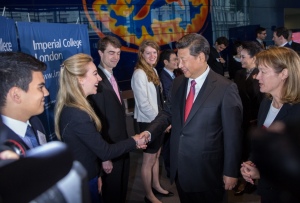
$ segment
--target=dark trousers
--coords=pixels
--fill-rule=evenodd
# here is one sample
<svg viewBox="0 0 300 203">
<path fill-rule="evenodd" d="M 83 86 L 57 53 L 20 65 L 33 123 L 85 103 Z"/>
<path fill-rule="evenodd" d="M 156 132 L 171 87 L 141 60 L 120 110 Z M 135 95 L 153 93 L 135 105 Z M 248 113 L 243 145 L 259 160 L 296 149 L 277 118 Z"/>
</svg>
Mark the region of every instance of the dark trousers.
<svg viewBox="0 0 300 203">
<path fill-rule="evenodd" d="M 225 189 L 219 189 L 201 192 L 185 192 L 182 188 L 179 182 L 178 178 L 176 178 L 175 183 L 176 183 L 176 187 L 179 195 L 180 201 L 182 203 L 226 203 L 227 201 L 227 193 L 223 190 Z"/>
<path fill-rule="evenodd" d="M 104 174 L 102 177 L 103 186 L 102 187 L 102 194 L 104 202 L 105 203 L 125 203 L 126 201 L 126 197 L 128 185 L 129 173 L 130 163 L 129 154 L 125 154 L 123 155 L 117 159 L 112 160 L 113 164 L 113 169 L 111 173 L 109 174 Z"/>
<path fill-rule="evenodd" d="M 99 195 L 98 188 L 98 177 L 96 177 L 90 180 L 89 181 L 89 187 L 91 198 L 91 203 L 103 203 L 102 198 L 100 193 Z"/>
</svg>

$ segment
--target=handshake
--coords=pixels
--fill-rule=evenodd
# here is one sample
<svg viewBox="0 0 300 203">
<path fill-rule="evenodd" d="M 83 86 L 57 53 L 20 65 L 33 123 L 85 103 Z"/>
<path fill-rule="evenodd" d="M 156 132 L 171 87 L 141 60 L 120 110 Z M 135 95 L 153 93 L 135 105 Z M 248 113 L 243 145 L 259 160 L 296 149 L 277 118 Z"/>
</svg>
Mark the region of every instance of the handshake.
<svg viewBox="0 0 300 203">
<path fill-rule="evenodd" d="M 147 145 L 150 140 L 150 136 L 149 132 L 145 131 L 139 134 L 135 134 L 137 135 L 131 137 L 135 140 L 137 149 L 146 149 L 147 147 Z"/>
</svg>

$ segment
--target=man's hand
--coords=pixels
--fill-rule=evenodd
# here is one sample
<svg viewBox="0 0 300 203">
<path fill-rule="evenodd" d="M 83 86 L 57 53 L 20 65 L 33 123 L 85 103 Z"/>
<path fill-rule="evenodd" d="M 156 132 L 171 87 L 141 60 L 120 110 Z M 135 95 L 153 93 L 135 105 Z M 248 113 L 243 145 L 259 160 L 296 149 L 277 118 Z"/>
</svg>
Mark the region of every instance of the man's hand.
<svg viewBox="0 0 300 203">
<path fill-rule="evenodd" d="M 102 167 L 106 174 L 107 172 L 107 174 L 111 173 L 112 169 L 113 169 L 113 165 L 111 161 L 109 159 L 108 161 L 102 162 Z"/>
<path fill-rule="evenodd" d="M 6 151 L 2 151 L 0 154 L 0 159 L 4 160 L 9 159 L 19 159 L 19 155 L 14 152 L 9 150 L 4 150 Z"/>
<path fill-rule="evenodd" d="M 148 140 L 147 137 L 146 139 L 147 135 L 145 135 L 142 133 L 140 134 L 136 134 L 136 135 L 132 137 L 135 141 L 136 143 L 136 147 L 139 149 L 146 149 L 147 147 Z"/>
<path fill-rule="evenodd" d="M 224 185 L 225 190 L 231 190 L 236 186 L 238 179 L 236 178 L 230 177 L 223 175 L 223 179 Z"/>
</svg>

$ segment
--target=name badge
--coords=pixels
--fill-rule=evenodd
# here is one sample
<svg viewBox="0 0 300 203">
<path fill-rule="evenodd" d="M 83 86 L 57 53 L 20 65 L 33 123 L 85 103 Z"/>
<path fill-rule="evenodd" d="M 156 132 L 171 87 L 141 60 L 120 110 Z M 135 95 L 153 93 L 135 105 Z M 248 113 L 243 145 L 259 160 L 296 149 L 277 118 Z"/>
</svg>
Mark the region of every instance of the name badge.
<svg viewBox="0 0 300 203">
<path fill-rule="evenodd" d="M 41 132 L 37 130 L 37 134 L 40 145 L 43 145 L 47 143 L 46 137 L 45 134 L 44 134 Z"/>
</svg>

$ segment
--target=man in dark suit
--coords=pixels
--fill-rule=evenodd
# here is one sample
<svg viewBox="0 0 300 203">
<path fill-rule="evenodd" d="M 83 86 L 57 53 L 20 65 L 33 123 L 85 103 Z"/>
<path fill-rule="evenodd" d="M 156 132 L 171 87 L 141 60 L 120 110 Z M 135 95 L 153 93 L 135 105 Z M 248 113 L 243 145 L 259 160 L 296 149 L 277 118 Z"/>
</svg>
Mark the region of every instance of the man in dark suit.
<svg viewBox="0 0 300 203">
<path fill-rule="evenodd" d="M 164 100 L 165 102 L 167 98 L 167 96 L 172 85 L 172 83 L 175 78 L 174 70 L 178 68 L 178 61 L 176 53 L 172 50 L 171 49 L 167 49 L 167 50 L 162 51 L 160 55 L 160 60 L 161 64 L 164 64 L 164 67 L 160 73 L 159 77 L 163 88 L 163 92 Z M 170 132 L 169 130 L 165 133 L 164 138 L 163 145 L 162 149 L 161 154 L 164 160 L 164 165 L 167 173 L 167 177 L 170 177 Z"/>
<path fill-rule="evenodd" d="M 289 29 L 288 31 L 289 33 L 288 40 L 289 46 L 290 44 L 291 48 L 299 54 L 300 54 L 300 44 L 296 42 L 293 41 L 292 33 L 293 35 L 292 30 Z"/>
<path fill-rule="evenodd" d="M 275 45 L 279 47 L 286 47 L 291 48 L 291 46 L 288 42 L 289 30 L 284 27 L 279 27 L 275 29 L 273 33 L 273 37 L 272 41 L 273 40 Z"/>
<path fill-rule="evenodd" d="M 224 76 L 224 72 L 225 64 L 226 62 L 221 53 L 224 49 L 226 49 L 229 43 L 227 38 L 225 37 L 219 37 L 215 42 L 214 46 L 210 48 L 209 58 L 208 58 L 207 62 L 211 69 L 217 73 Z"/>
<path fill-rule="evenodd" d="M 177 65 L 178 60 L 176 54 L 173 50 L 169 49 L 162 51 L 160 55 L 160 60 L 164 66 L 159 76 L 162 84 L 163 90 L 164 102 L 166 99 L 168 94 L 171 87 L 172 82 L 175 77 L 174 70 L 178 68 L 178 63 Z"/>
<path fill-rule="evenodd" d="M 176 44 L 178 51 L 179 68 L 183 71 L 184 76 L 180 76 L 175 79 L 170 93 L 162 111 L 151 124 L 141 135 L 150 137 L 151 141 L 157 138 L 166 127 L 170 124 L 172 125 L 171 146 L 171 183 L 175 180 L 181 203 L 205 202 L 216 203 L 222 202 L 225 190 L 230 190 L 235 187 L 239 173 L 239 167 L 241 159 L 241 144 L 242 134 L 241 130 L 242 118 L 242 106 L 236 85 L 232 82 L 211 70 L 207 63 L 207 59 L 209 55 L 210 49 L 208 41 L 200 34 L 193 33 L 182 37 Z"/>
<path fill-rule="evenodd" d="M 29 149 L 47 143 L 44 128 L 40 120 L 35 116 L 41 114 L 44 110 L 44 97 L 48 96 L 49 93 L 45 86 L 45 82 L 42 71 L 46 71 L 46 64 L 38 60 L 32 56 L 24 53 L 4 52 L 0 54 L 0 83 L 1 81 L 0 90 L 0 107 L 1 115 L 4 125 L 2 126 L 8 130 L 8 138 L 17 142 L 21 147 L 25 151 Z"/>
<path fill-rule="evenodd" d="M 255 42 L 263 49 L 266 49 L 266 42 L 264 41 L 267 35 L 266 28 L 260 27 L 259 26 L 256 30 L 256 38 Z"/>
<path fill-rule="evenodd" d="M 121 49 L 121 44 L 116 37 L 108 36 L 98 41 L 98 51 L 101 61 L 98 67 L 98 73 L 102 79 L 98 87 L 97 94 L 91 96 L 89 99 L 97 115 L 101 121 L 102 125 L 101 133 L 104 139 L 109 143 L 116 143 L 128 138 L 126 127 L 126 116 L 124 102 L 120 96 L 120 92 L 113 74 L 113 68 L 115 68 L 120 58 Z M 129 173 L 129 154 L 127 153 L 119 157 L 110 161 L 102 162 L 102 167 L 106 174 L 102 176 L 103 185 L 102 190 L 102 195 L 105 202 L 110 202 L 121 203 L 126 201 L 126 196 Z"/>
</svg>

